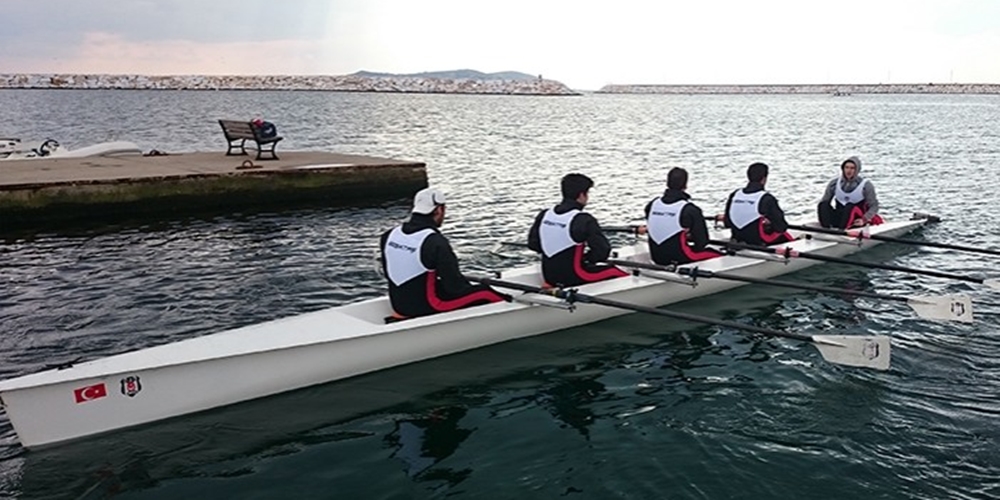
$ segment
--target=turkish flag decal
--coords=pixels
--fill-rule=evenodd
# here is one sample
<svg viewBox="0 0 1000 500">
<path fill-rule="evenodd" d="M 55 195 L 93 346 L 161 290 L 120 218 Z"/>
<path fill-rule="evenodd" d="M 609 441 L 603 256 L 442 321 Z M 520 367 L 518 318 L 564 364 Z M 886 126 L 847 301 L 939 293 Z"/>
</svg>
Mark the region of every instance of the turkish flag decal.
<svg viewBox="0 0 1000 500">
<path fill-rule="evenodd" d="M 95 400 L 106 397 L 107 395 L 106 385 L 102 383 L 97 384 L 80 388 L 74 390 L 74 396 L 77 404 Z"/>
</svg>

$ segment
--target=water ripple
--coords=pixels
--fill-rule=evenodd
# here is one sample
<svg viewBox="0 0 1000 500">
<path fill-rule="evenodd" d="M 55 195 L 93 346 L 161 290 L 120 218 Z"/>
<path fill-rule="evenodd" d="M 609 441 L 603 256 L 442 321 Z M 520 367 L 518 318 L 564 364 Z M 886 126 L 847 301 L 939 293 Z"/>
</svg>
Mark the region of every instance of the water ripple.
<svg viewBox="0 0 1000 500">
<path fill-rule="evenodd" d="M 969 294 L 978 320 L 970 326 L 917 320 L 904 304 L 758 288 L 743 289 L 675 306 L 691 313 L 807 333 L 866 333 L 893 337 L 893 368 L 884 374 L 829 365 L 809 344 L 635 315 L 369 375 L 37 452 L 22 451 L 7 420 L 0 415 L 0 497 L 51 498 L 296 498 L 338 495 L 350 498 L 437 498 L 442 497 L 579 498 L 994 498 L 1000 494 L 1000 359 L 1000 296 L 976 284 L 828 264 L 790 277 L 803 282 L 900 295 Z M 534 213 L 558 200 L 558 177 L 577 170 L 596 179 L 590 209 L 605 225 L 641 218 L 643 204 L 661 191 L 666 170 L 681 165 L 691 172 L 690 192 L 708 214 L 720 210 L 727 193 L 743 183 L 747 164 L 765 160 L 773 169 L 767 185 L 790 215 L 810 218 L 821 190 L 845 156 L 859 154 L 889 217 L 932 211 L 944 219 L 911 237 L 1000 248 L 1000 225 L 988 194 L 997 192 L 999 100 L 992 96 L 639 96 L 590 95 L 574 98 L 254 92 L 0 91 L 6 135 L 55 138 L 70 148 L 113 139 L 137 141 L 143 149 L 218 151 L 222 142 L 213 118 L 263 116 L 280 127 L 285 150 L 316 149 L 426 161 L 431 183 L 449 193 L 447 232 L 465 269 L 500 269 L 531 262 L 530 255 L 490 253 L 499 241 L 523 240 Z M 12 236 L 0 243 L 0 378 L 15 376 L 78 358 L 90 359 L 346 303 L 385 293 L 371 262 L 378 235 L 408 216 L 405 202 L 380 206 L 261 211 Z M 885 244 L 858 259 L 993 278 L 999 277 L 993 257 Z"/>
</svg>

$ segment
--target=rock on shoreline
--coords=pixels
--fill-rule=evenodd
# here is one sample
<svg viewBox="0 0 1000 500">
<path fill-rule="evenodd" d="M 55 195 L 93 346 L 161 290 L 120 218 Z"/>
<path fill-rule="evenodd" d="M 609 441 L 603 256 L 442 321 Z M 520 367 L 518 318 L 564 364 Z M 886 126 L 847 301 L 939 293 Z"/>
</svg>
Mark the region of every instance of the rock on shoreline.
<svg viewBox="0 0 1000 500">
<path fill-rule="evenodd" d="M 434 93 L 523 95 L 580 95 L 561 82 L 543 79 L 515 80 L 444 79 L 411 77 L 369 77 L 352 75 L 332 76 L 236 76 L 190 75 L 159 76 L 90 74 L 0 74 L 0 89 L 110 89 L 133 90 L 269 90 Z"/>
</svg>

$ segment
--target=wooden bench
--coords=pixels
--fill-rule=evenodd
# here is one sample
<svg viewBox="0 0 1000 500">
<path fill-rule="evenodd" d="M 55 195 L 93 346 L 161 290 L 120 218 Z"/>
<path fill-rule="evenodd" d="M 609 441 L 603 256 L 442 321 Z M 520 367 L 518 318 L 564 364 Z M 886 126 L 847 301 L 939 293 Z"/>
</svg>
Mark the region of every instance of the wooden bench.
<svg viewBox="0 0 1000 500">
<path fill-rule="evenodd" d="M 259 134 L 259 130 L 251 122 L 247 121 L 221 120 L 220 118 L 219 123 L 228 142 L 227 156 L 238 155 L 247 155 L 245 148 L 245 144 L 247 140 L 252 140 L 256 142 L 257 146 L 257 160 L 268 159 L 278 159 L 275 152 L 275 148 L 277 144 L 283 138 L 279 136 L 263 138 Z M 269 158 L 262 158 L 263 153 L 271 154 Z M 265 149 L 266 145 L 270 147 Z M 238 148 L 239 152 L 235 152 Z"/>
</svg>

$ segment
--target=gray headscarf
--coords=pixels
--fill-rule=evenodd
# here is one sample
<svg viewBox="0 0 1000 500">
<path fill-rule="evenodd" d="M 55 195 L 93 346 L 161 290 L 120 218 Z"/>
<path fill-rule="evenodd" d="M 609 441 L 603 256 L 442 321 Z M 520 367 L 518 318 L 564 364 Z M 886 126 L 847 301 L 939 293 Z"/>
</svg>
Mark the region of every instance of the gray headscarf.
<svg viewBox="0 0 1000 500">
<path fill-rule="evenodd" d="M 843 173 L 829 182 L 820 203 L 828 203 L 834 198 L 836 185 L 839 181 L 843 191 L 850 192 L 854 190 L 863 180 L 860 175 L 862 163 L 857 156 L 851 156 L 841 164 L 841 170 L 848 161 L 854 163 L 857 167 L 857 173 L 853 179 L 849 180 L 843 177 Z M 865 214 L 865 218 L 869 220 L 879 213 L 879 204 L 874 185 L 872 182 L 867 182 L 863 189 L 863 193 L 869 208 Z"/>
<path fill-rule="evenodd" d="M 841 168 L 842 174 L 840 180 L 841 188 L 846 192 L 851 192 L 859 185 L 862 180 L 861 173 L 862 164 L 860 160 L 857 156 L 851 156 L 841 164 Z M 850 181 L 843 176 L 843 169 L 847 162 L 856 164 L 857 169 L 856 174 Z"/>
</svg>

